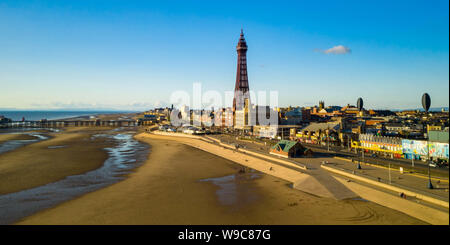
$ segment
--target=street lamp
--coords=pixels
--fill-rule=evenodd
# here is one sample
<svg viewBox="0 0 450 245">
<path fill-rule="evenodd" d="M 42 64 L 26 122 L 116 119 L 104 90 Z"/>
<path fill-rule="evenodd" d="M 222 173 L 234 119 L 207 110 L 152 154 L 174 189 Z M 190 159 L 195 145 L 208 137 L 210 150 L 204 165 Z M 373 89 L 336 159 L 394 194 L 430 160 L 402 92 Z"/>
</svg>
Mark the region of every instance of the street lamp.
<svg viewBox="0 0 450 245">
<path fill-rule="evenodd" d="M 363 102 L 362 98 L 358 98 L 357 103 L 357 107 L 361 115 L 361 112 L 363 108 Z M 357 168 L 357 169 L 361 169 L 360 161 L 358 159 Z M 358 157 L 359 159 L 359 155 L 358 153 Z M 363 152 L 362 153 L 363 155 Z"/>
<path fill-rule="evenodd" d="M 327 134 L 326 133 L 327 137 L 327 151 L 329 152 L 330 151 L 329 144 L 329 125 L 326 126 L 328 127 L 326 132 Z"/>
<path fill-rule="evenodd" d="M 431 180 L 430 171 L 430 167 L 429 158 L 430 160 L 429 151 L 429 136 L 427 131 L 427 156 L 428 174 L 428 189 L 433 189 L 433 186 Z M 428 121 L 428 111 L 430 107 L 431 103 L 431 101 L 430 96 L 426 93 L 424 93 L 422 97 L 422 105 L 427 115 L 427 119 Z M 427 121 L 425 123 L 427 129 Z"/>
<path fill-rule="evenodd" d="M 347 134 L 347 138 L 348 148 L 349 152 L 351 152 L 351 136 Z"/>
</svg>

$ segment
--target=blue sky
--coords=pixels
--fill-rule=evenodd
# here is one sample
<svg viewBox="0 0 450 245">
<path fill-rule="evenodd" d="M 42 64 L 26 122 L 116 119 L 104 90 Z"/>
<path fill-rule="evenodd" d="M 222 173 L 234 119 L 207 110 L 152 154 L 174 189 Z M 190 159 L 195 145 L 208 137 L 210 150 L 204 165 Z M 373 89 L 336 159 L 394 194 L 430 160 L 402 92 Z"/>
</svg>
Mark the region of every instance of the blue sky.
<svg viewBox="0 0 450 245">
<path fill-rule="evenodd" d="M 310 106 L 324 99 L 326 105 L 338 105 L 355 104 L 358 97 L 364 98 L 365 108 L 419 108 L 422 93 L 428 92 L 432 99 L 432 107 L 449 106 L 449 1 L 443 1 L 300 1 L 97 1 L 1 1 L 0 3 L 0 81 L 1 85 L 0 108 L 38 109 L 59 108 L 94 108 L 143 109 L 168 102 L 170 94 L 176 90 L 192 91 L 193 82 L 201 82 L 204 90 L 230 91 L 234 89 L 236 66 L 236 46 L 241 28 L 243 28 L 249 49 L 247 54 L 250 89 L 255 90 L 279 90 L 279 105 L 286 106 L 291 105 Z M 324 51 L 340 45 L 350 49 L 351 53 L 341 54 L 325 53 Z"/>
</svg>

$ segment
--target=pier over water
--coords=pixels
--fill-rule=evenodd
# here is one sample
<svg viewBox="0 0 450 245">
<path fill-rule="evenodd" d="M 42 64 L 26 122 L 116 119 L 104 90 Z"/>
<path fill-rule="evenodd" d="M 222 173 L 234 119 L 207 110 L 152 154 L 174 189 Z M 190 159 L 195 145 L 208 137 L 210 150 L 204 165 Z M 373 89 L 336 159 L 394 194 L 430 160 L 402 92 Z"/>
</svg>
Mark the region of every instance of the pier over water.
<svg viewBox="0 0 450 245">
<path fill-rule="evenodd" d="M 41 128 L 50 127 L 75 127 L 80 126 L 87 127 L 85 126 L 94 127 L 130 127 L 143 126 L 148 124 L 148 121 L 132 120 L 71 120 L 31 120 L 29 121 L 13 121 L 2 123 L 0 123 L 0 128 L 6 128 L 29 127 L 37 127 Z"/>
</svg>

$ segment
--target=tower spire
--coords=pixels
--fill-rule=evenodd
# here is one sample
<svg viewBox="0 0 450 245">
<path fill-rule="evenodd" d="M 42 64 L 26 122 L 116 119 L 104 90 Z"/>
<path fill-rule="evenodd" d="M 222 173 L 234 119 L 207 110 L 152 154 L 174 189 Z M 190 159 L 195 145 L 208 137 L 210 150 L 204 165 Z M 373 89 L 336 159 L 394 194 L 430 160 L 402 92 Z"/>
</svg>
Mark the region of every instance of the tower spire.
<svg viewBox="0 0 450 245">
<path fill-rule="evenodd" d="M 245 99 L 249 99 L 249 88 L 247 70 L 247 64 L 246 53 L 248 48 L 245 40 L 242 27 L 241 32 L 239 40 L 236 49 L 238 55 L 237 64 L 237 70 L 235 88 L 235 93 L 233 103 L 233 110 L 242 109 L 243 105 L 244 105 Z"/>
</svg>

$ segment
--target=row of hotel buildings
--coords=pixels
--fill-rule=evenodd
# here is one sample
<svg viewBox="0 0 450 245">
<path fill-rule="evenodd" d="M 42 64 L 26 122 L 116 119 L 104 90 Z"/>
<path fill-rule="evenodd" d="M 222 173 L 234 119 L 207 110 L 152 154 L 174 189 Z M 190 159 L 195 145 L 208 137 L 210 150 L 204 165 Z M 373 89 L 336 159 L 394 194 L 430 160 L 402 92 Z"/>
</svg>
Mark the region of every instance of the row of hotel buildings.
<svg viewBox="0 0 450 245">
<path fill-rule="evenodd" d="M 180 114 L 180 118 L 184 118 L 179 125 L 187 124 L 213 128 L 222 131 L 233 132 L 237 134 L 261 138 L 288 139 L 310 144 L 337 146 L 345 148 L 362 149 L 367 152 L 375 153 L 395 158 L 424 159 L 429 149 L 431 159 L 437 159 L 449 162 L 449 149 L 448 112 L 437 112 L 431 113 L 427 116 L 422 112 L 410 113 L 406 116 L 404 112 L 394 112 L 366 110 L 357 113 L 353 113 L 355 106 L 344 106 L 334 115 L 322 115 L 318 113 L 320 106 L 310 107 L 298 107 L 272 108 L 265 106 L 257 106 L 251 105 L 235 111 L 234 117 L 232 107 L 216 111 L 212 110 L 193 110 L 185 106 L 180 110 L 168 108 L 154 109 L 146 114 L 162 120 L 169 119 L 176 112 Z M 275 123 L 269 125 L 261 124 L 259 117 L 269 118 L 271 116 L 276 118 Z"/>
</svg>

